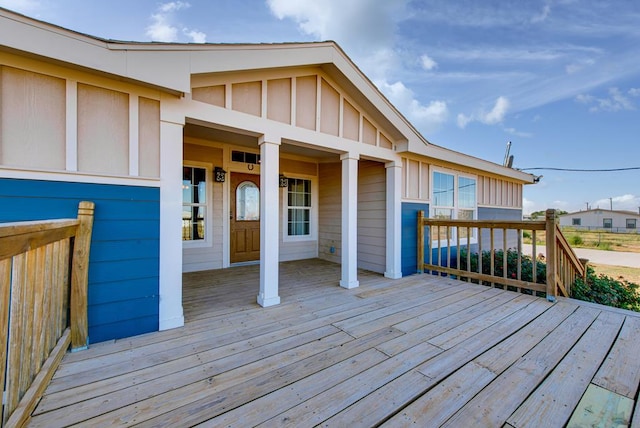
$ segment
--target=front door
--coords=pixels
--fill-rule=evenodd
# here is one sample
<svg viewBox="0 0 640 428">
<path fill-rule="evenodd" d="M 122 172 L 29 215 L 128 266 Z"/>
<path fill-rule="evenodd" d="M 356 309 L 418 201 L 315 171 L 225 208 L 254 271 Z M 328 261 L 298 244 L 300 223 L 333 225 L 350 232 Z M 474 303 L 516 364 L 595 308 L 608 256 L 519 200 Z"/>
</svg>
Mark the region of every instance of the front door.
<svg viewBox="0 0 640 428">
<path fill-rule="evenodd" d="M 260 256 L 260 190 L 259 185 L 260 176 L 256 175 L 237 173 L 231 173 L 231 198 L 230 233 L 230 262 L 234 263 L 259 260 Z"/>
</svg>

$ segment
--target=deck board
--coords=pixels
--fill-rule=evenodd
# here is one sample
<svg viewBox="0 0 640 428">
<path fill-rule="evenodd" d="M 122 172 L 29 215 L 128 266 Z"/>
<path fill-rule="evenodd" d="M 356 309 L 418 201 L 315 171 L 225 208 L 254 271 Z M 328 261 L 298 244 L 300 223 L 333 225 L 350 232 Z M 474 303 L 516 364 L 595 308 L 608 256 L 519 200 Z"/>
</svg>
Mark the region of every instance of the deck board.
<svg viewBox="0 0 640 428">
<path fill-rule="evenodd" d="M 349 290 L 339 287 L 340 265 L 314 259 L 280 264 L 280 305 L 263 309 L 255 303 L 258 290 L 259 265 L 184 275 L 185 327 L 94 345 L 86 351 L 67 354 L 31 418 L 30 426 L 114 426 L 123 425 L 160 426 L 370 426 L 503 426 L 524 427 L 562 425 L 584 410 L 578 405 L 590 385 L 626 399 L 634 407 L 633 422 L 640 420 L 636 399 L 640 377 L 640 360 L 634 357 L 640 347 L 640 314 L 562 299 L 554 304 L 540 298 L 426 274 L 391 280 L 367 271 L 358 271 L 360 287 Z"/>
</svg>

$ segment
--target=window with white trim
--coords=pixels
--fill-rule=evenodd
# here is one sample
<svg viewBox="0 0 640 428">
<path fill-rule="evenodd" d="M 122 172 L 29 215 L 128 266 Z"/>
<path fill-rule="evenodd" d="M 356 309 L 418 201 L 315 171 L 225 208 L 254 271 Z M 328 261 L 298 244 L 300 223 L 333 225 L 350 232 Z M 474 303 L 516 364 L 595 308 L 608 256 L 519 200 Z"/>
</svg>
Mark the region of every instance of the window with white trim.
<svg viewBox="0 0 640 428">
<path fill-rule="evenodd" d="M 610 229 L 614 226 L 612 226 L 613 223 L 612 218 L 603 218 L 603 228 L 607 228 Z"/>
<path fill-rule="evenodd" d="M 626 221 L 626 228 L 629 229 L 636 229 L 637 225 L 637 219 L 627 218 Z"/>
<path fill-rule="evenodd" d="M 472 220 L 476 219 L 477 215 L 477 178 L 469 176 L 443 172 L 444 171 L 433 171 L 432 178 L 432 202 L 431 217 L 438 219 L 449 219 Z M 442 228 L 439 232 L 438 236 L 434 236 L 434 240 L 447 240 L 446 228 Z M 467 239 L 467 233 L 466 228 L 460 228 L 460 238 Z M 447 238 L 456 240 L 455 229 L 452 229 L 452 234 Z M 471 231 L 471 239 L 475 238 L 475 231 Z"/>
<path fill-rule="evenodd" d="M 207 169 L 201 167 L 183 166 L 183 182 L 182 186 L 183 194 L 182 227 L 182 241 L 204 241 L 206 236 L 207 186 Z"/>
<path fill-rule="evenodd" d="M 287 203 L 287 236 L 310 236 L 311 232 L 311 209 L 312 205 L 311 196 L 311 180 L 295 178 L 288 178 Z"/>
</svg>

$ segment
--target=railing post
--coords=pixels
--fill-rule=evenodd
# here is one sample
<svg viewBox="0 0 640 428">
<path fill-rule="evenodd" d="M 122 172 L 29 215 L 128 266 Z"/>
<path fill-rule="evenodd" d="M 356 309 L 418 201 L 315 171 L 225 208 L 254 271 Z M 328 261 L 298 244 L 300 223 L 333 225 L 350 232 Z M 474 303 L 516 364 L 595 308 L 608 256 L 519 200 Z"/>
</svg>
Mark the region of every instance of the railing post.
<svg viewBox="0 0 640 428">
<path fill-rule="evenodd" d="M 71 350 L 76 351 L 88 348 L 88 322 L 87 307 L 88 285 L 88 272 L 89 256 L 93 222 L 95 205 L 93 202 L 86 202 L 84 201 L 79 203 L 78 216 L 79 223 L 74 242 L 73 251 L 70 306 Z"/>
<path fill-rule="evenodd" d="M 418 273 L 423 273 L 424 269 L 424 211 L 418 211 L 417 224 L 417 269 Z"/>
<path fill-rule="evenodd" d="M 556 299 L 557 294 L 556 275 L 556 226 L 555 209 L 547 209 L 545 218 L 546 222 L 546 283 L 547 281 L 546 288 L 547 299 L 553 303 Z"/>
</svg>

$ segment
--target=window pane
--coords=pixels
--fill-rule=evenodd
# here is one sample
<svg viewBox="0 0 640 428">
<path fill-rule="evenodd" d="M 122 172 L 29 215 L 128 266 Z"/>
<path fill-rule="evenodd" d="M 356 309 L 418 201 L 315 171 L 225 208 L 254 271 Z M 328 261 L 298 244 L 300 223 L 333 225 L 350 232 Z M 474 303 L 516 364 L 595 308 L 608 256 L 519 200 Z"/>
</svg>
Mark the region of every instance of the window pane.
<svg viewBox="0 0 640 428">
<path fill-rule="evenodd" d="M 636 219 L 627 219 L 626 222 L 626 227 L 629 229 L 635 229 L 636 227 Z"/>
<path fill-rule="evenodd" d="M 182 224 L 182 239 L 186 241 L 195 240 L 201 240 L 205 239 L 205 225 L 206 211 L 205 207 L 199 206 L 194 206 L 190 207 L 183 207 Z"/>
<path fill-rule="evenodd" d="M 458 204 L 460 208 L 475 208 L 476 204 L 476 180 L 471 178 L 463 177 L 459 177 L 458 182 L 459 193 L 458 196 Z"/>
<path fill-rule="evenodd" d="M 603 227 L 606 228 L 612 228 L 612 219 L 610 218 L 604 218 L 603 221 Z"/>
<path fill-rule="evenodd" d="M 433 179 L 433 197 L 434 205 L 439 206 L 446 206 L 453 207 L 454 203 L 454 176 L 452 175 L 438 172 L 434 172 Z"/>
<path fill-rule="evenodd" d="M 288 185 L 288 223 L 287 232 L 289 236 L 310 235 L 310 219 L 311 195 L 311 181 L 303 179 L 289 178 Z"/>
<path fill-rule="evenodd" d="M 259 220 L 259 210 L 260 196 L 258 187 L 252 182 L 248 181 L 242 183 L 237 187 L 236 194 L 236 221 L 255 221 Z"/>
</svg>

